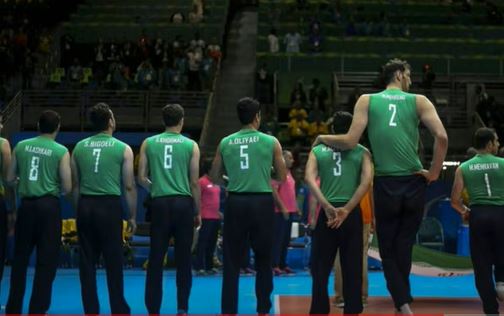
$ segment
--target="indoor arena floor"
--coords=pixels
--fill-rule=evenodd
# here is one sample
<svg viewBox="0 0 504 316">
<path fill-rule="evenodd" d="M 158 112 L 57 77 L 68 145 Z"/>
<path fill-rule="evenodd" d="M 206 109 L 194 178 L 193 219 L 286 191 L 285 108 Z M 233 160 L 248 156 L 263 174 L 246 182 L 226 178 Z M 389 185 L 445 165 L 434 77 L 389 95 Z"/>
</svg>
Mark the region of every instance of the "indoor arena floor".
<svg viewBox="0 0 504 316">
<path fill-rule="evenodd" d="M 482 313 L 472 275 L 468 276 L 443 278 L 411 276 L 413 294 L 416 301 L 411 305 L 414 312 L 420 314 L 478 314 Z M 296 275 L 275 277 L 274 281 L 273 306 L 272 312 L 286 314 L 306 314 L 309 310 L 311 286 L 311 279 L 309 273 L 305 271 L 299 271 Z M 54 285 L 52 305 L 49 314 L 79 314 L 83 312 L 81 303 L 78 270 L 74 269 L 59 269 Z M 219 314 L 220 308 L 222 275 L 212 276 L 194 277 L 189 308 L 189 314 Z M 394 310 L 386 289 L 383 272 L 369 272 L 369 303 L 364 312 L 371 314 L 392 314 Z M 133 314 L 146 314 L 144 302 L 145 276 L 145 270 L 125 270 L 125 294 Z M 254 276 L 241 276 L 240 281 L 240 291 L 239 314 L 255 314 Z M 176 313 L 175 271 L 169 269 L 164 273 L 162 314 L 172 314 Z M 102 313 L 110 313 L 105 274 L 104 270 L 98 270 L 97 277 L 98 287 Z M 6 267 L 1 286 L 0 303 L 4 305 L 7 297 L 10 268 Z M 26 312 L 34 270 L 29 268 L 24 312 Z M 342 313 L 341 309 L 332 306 L 331 313 Z M 329 294 L 333 295 L 332 276 L 330 280 L 331 287 Z"/>
</svg>

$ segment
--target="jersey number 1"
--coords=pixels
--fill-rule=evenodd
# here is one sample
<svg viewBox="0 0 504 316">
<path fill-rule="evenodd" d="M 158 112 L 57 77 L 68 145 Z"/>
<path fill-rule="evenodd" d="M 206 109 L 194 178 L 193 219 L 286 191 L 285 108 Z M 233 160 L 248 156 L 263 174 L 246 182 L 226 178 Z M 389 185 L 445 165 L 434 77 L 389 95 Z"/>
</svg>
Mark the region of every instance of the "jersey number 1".
<svg viewBox="0 0 504 316">
<path fill-rule="evenodd" d="M 492 195 L 489 179 L 489 177 L 487 173 L 485 173 L 485 180 L 487 191 L 488 197 L 491 197 Z"/>
</svg>

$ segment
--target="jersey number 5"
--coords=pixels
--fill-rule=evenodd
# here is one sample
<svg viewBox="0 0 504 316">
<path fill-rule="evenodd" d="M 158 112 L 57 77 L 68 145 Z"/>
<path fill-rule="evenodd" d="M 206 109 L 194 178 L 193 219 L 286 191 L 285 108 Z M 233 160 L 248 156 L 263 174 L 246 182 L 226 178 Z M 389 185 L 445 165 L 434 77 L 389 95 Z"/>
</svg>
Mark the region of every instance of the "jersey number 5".
<svg viewBox="0 0 504 316">
<path fill-rule="evenodd" d="M 240 169 L 249 169 L 249 157 L 248 153 L 245 152 L 245 150 L 248 150 L 248 145 L 241 145 L 240 148 Z"/>
</svg>

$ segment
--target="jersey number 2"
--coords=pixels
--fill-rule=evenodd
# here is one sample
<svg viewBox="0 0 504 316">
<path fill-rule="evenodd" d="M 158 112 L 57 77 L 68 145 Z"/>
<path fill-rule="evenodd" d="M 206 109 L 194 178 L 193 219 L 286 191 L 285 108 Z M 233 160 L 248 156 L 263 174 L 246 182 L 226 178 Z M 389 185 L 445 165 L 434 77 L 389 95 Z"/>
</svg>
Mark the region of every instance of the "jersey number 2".
<svg viewBox="0 0 504 316">
<path fill-rule="evenodd" d="M 396 127 L 397 125 L 396 120 L 395 122 L 397 107 L 395 104 L 389 104 L 389 111 L 391 111 L 391 117 L 389 122 L 389 126 Z"/>
</svg>

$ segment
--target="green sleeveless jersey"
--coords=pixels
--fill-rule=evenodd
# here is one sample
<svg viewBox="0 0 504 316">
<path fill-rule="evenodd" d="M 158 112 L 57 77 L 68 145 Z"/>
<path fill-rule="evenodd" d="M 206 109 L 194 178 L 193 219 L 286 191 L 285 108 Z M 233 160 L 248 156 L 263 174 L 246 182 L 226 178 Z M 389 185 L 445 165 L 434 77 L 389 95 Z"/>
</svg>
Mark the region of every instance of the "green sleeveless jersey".
<svg viewBox="0 0 504 316">
<path fill-rule="evenodd" d="M 3 176 L 0 176 L 0 195 L 4 195 L 5 193 L 5 189 L 3 179 L 4 181 Z M 4 164 L 3 154 L 0 153 L 0 172 L 3 171 L 3 162 Z M 5 139 L 0 137 L 0 151 L 3 145 L 6 140 Z"/>
<path fill-rule="evenodd" d="M 418 130 L 419 120 L 416 107 L 416 95 L 412 94 L 406 93 L 398 89 L 388 89 L 379 93 L 370 95 L 368 117 L 368 133 L 374 160 L 375 172 L 376 176 L 399 176 L 410 175 L 422 169 L 422 165 L 418 156 L 419 131 Z"/>
<path fill-rule="evenodd" d="M 22 141 L 17 144 L 14 150 L 16 156 L 17 170 L 17 174 L 19 177 L 18 192 L 21 198 L 30 197 L 40 197 L 48 195 L 52 195 L 58 197 L 60 194 L 60 182 L 59 167 L 62 157 L 68 152 L 67 148 L 59 144 L 52 139 L 42 136 L 32 138 Z"/>
<path fill-rule="evenodd" d="M 354 149 L 345 151 L 339 151 L 325 145 L 321 144 L 311 149 L 316 158 L 320 180 L 320 185 L 321 191 L 324 196 L 330 203 L 343 202 L 349 201 L 352 197 L 360 183 L 363 155 L 367 149 L 359 144 Z"/>
<path fill-rule="evenodd" d="M 190 188 L 190 164 L 195 144 L 193 140 L 176 133 L 166 132 L 150 137 L 146 141 L 146 154 L 149 166 L 151 184 L 151 195 L 153 198 L 165 196 L 180 195 L 192 196 Z"/>
<path fill-rule="evenodd" d="M 121 191 L 122 168 L 124 157 L 124 152 L 126 148 L 126 144 L 110 135 L 104 133 L 100 133 L 80 141 L 75 147 L 73 154 L 78 170 L 80 183 L 80 194 L 87 195 L 112 195 L 121 196 Z"/>
<path fill-rule="evenodd" d="M 465 187 L 467 189 L 469 197 L 470 205 L 504 205 L 504 159 L 490 154 L 479 155 L 479 154 L 460 165 Z"/>
<path fill-rule="evenodd" d="M 245 193 L 268 193 L 272 192 L 271 183 L 271 170 L 273 159 L 273 152 L 275 141 L 274 137 L 252 129 L 243 129 L 235 133 L 230 135 L 222 139 L 220 143 L 220 150 L 225 170 L 229 179 L 228 188 L 228 192 Z"/>
</svg>

